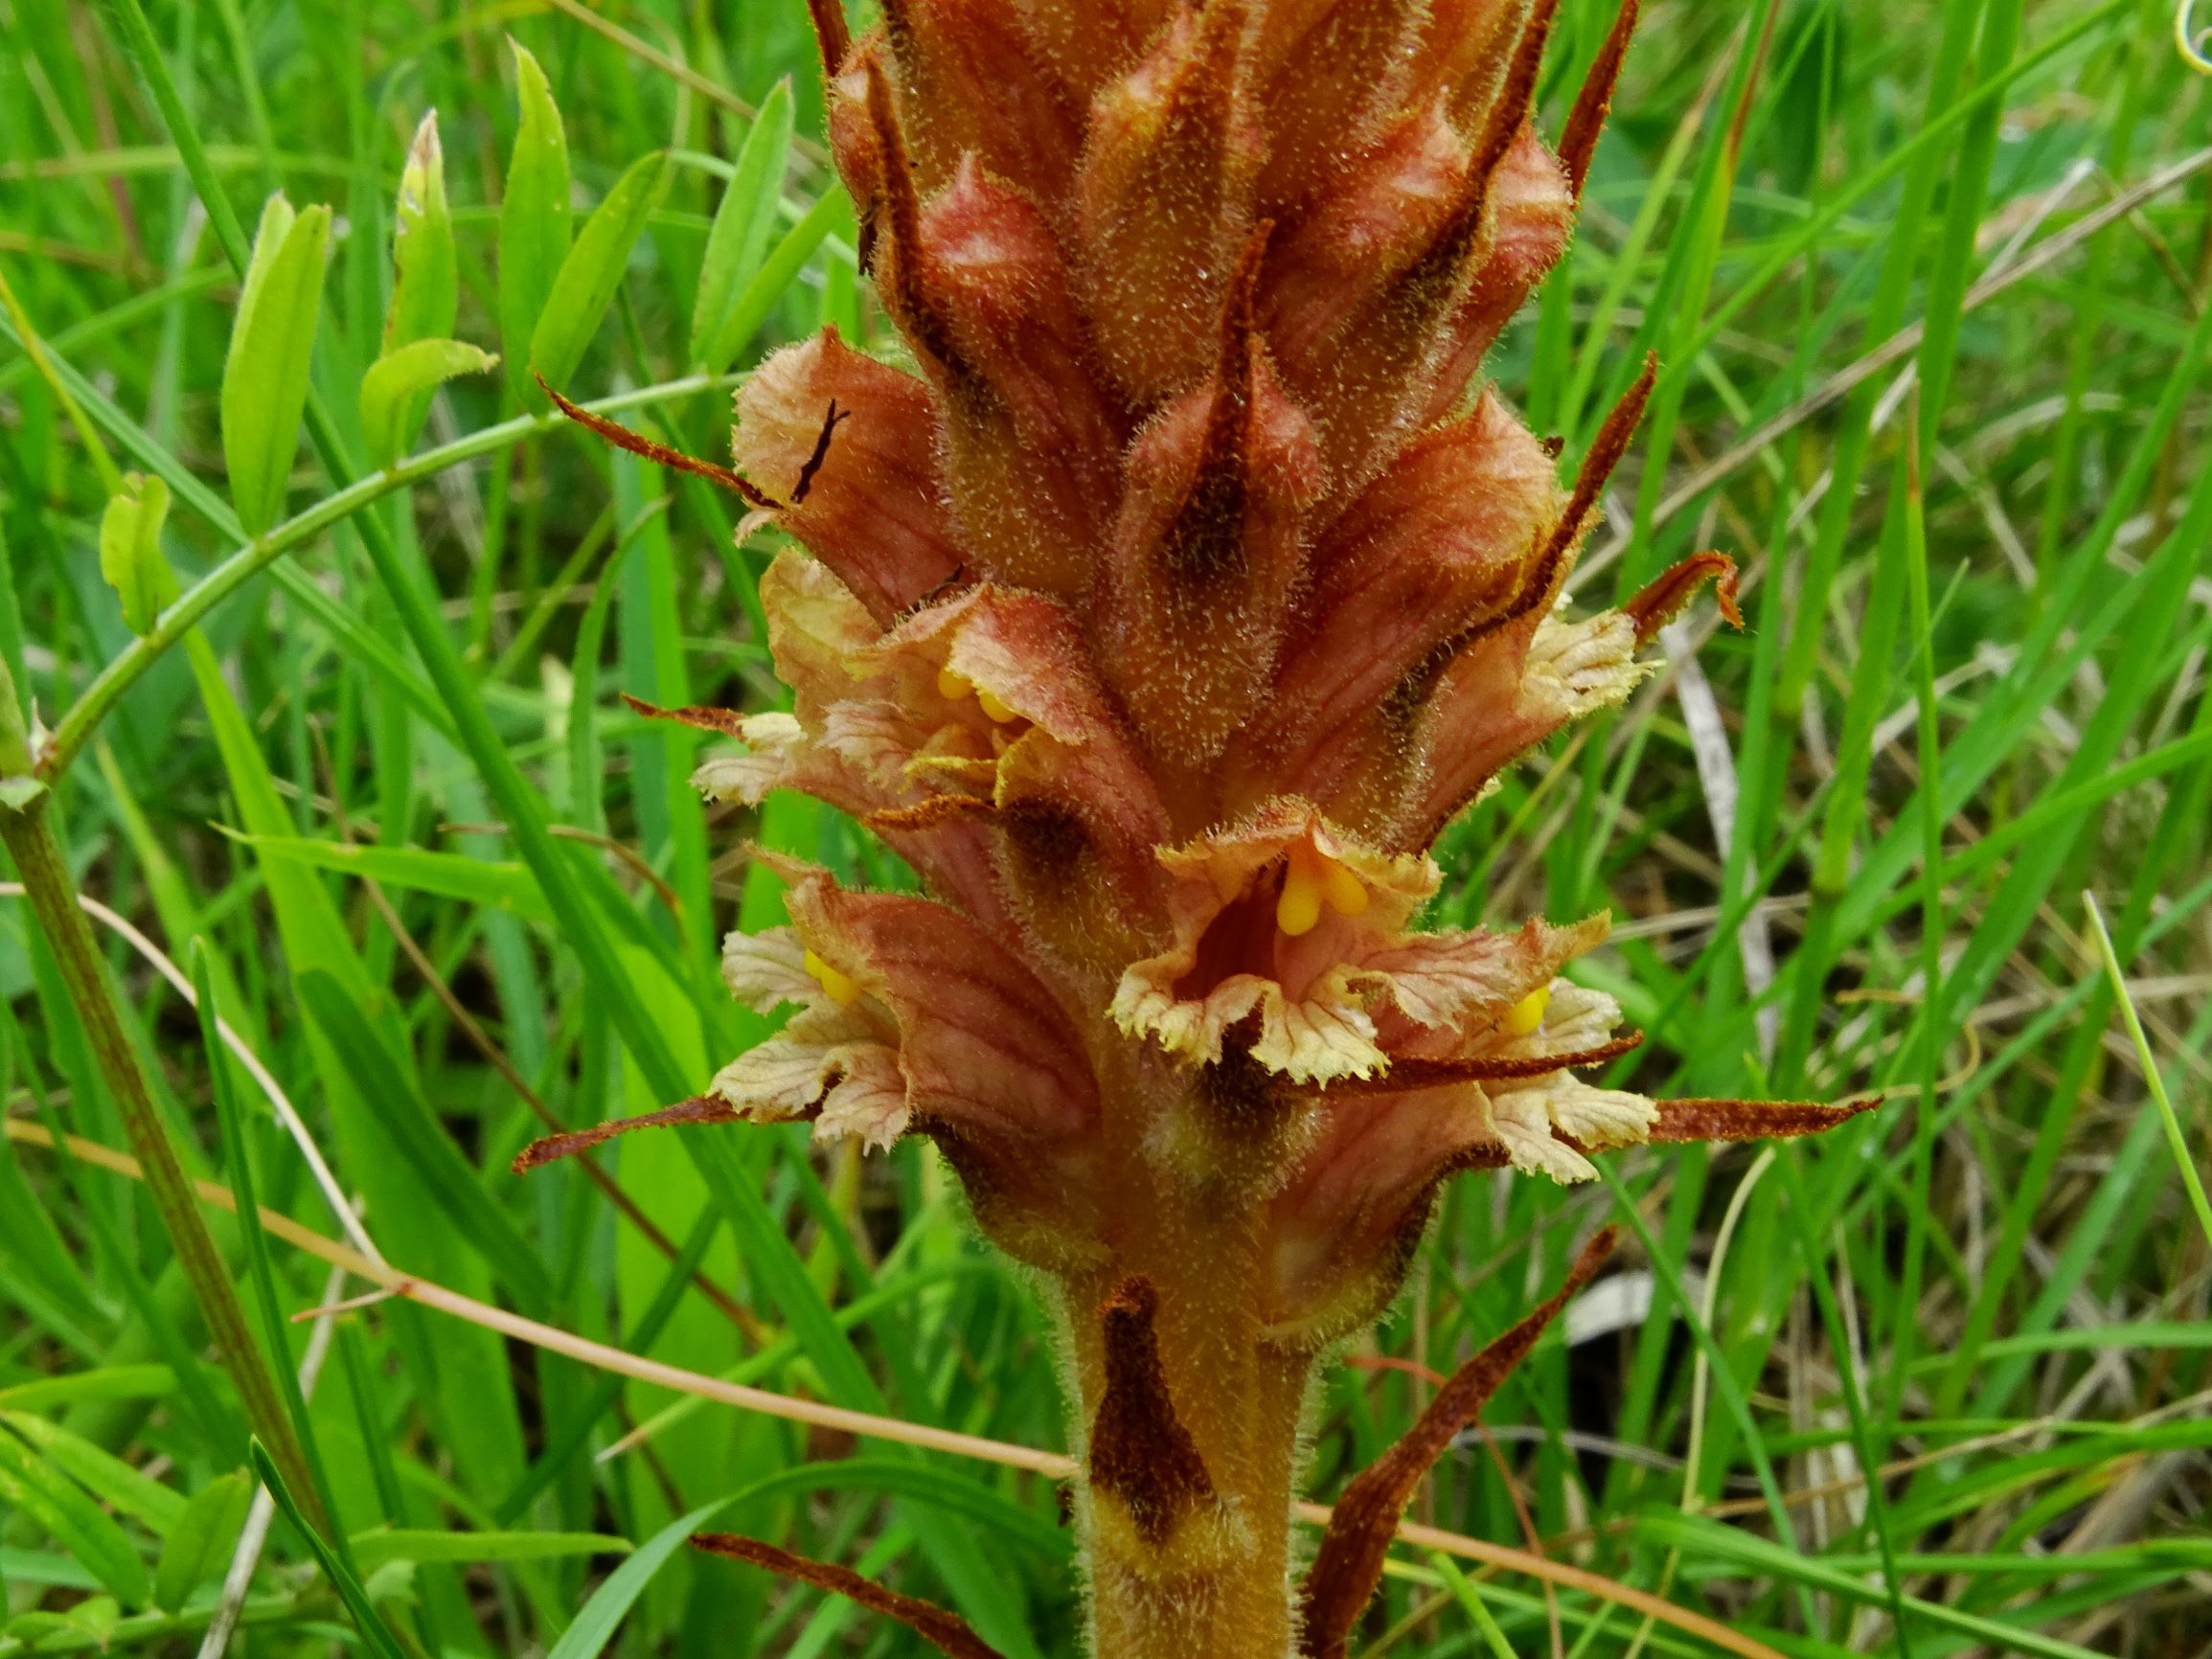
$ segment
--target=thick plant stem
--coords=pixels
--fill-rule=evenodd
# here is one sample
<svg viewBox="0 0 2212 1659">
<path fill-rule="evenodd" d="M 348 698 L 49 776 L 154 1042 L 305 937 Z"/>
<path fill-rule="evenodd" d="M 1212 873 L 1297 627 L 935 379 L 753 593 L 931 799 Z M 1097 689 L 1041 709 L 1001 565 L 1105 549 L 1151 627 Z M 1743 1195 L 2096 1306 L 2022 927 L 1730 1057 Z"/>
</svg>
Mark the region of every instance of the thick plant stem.
<svg viewBox="0 0 2212 1659">
<path fill-rule="evenodd" d="M 51 794 L 31 784 L 31 757 L 11 674 L 0 663 L 0 782 L 23 786 L 0 798 L 0 830 L 103 1076 L 117 1103 L 127 1138 L 146 1173 L 148 1188 L 254 1432 L 271 1448 L 286 1480 L 308 1506 L 318 1526 L 326 1522 L 293 1424 L 247 1323 L 228 1270 L 205 1223 L 116 1008 L 92 931 L 78 902 L 77 892 L 51 820 Z"/>
<path fill-rule="evenodd" d="M 1232 1123 L 1202 1086 L 1174 1101 L 1157 1098 L 1166 1076 L 1125 1051 L 1106 1066 L 1129 1086 L 1106 1134 L 1129 1143 L 1109 1164 L 1111 1260 L 1060 1277 L 1073 1442 L 1082 1447 L 1084 1477 L 1077 1510 L 1090 1573 L 1091 1652 L 1101 1659 L 1283 1659 L 1296 1642 L 1290 1534 L 1306 1399 L 1318 1344 L 1267 1328 L 1272 1257 L 1261 1244 L 1268 1187 L 1250 1176 L 1268 1161 L 1259 1153 L 1296 1120 L 1297 1108 Z M 1185 1127 L 1174 1151 L 1142 1146 L 1142 1126 L 1168 1121 Z M 1100 1049 L 1110 1053 L 1118 1039 L 1101 1033 Z"/>
<path fill-rule="evenodd" d="M 1173 1396 L 1189 1420 L 1213 1489 L 1153 1541 L 1114 1493 L 1091 1479 L 1083 1493 L 1080 1519 L 1087 1541 L 1091 1575 L 1092 1652 L 1102 1659 L 1281 1659 L 1295 1647 L 1290 1526 L 1309 1358 L 1280 1350 L 1209 1341 L 1195 1322 L 1163 1320 L 1161 1363 Z M 1095 1422 L 1105 1391 L 1091 1380 L 1104 1369 L 1084 1364 L 1083 1413 Z"/>
</svg>

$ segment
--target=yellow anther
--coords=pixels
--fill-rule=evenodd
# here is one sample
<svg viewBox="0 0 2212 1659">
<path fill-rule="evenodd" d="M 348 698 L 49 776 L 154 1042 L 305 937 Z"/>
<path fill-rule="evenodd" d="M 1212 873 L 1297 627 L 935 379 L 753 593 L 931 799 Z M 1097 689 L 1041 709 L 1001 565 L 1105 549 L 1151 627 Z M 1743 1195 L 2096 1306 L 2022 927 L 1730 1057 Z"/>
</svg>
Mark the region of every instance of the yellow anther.
<svg viewBox="0 0 2212 1659">
<path fill-rule="evenodd" d="M 1369 908 L 1371 898 L 1368 888 L 1349 867 L 1334 859 L 1323 858 L 1321 862 L 1323 866 L 1323 891 L 1330 908 L 1341 916 L 1357 917 Z"/>
<path fill-rule="evenodd" d="M 941 695 L 950 700 L 959 701 L 969 695 L 973 688 L 966 678 L 946 668 L 939 670 L 936 677 L 936 686 Z"/>
<path fill-rule="evenodd" d="M 988 717 L 994 722 L 1002 724 L 1011 722 L 1020 717 L 1015 710 L 987 690 L 978 690 L 977 695 L 979 706 Z"/>
<path fill-rule="evenodd" d="M 1525 1036 L 1535 1032 L 1541 1024 L 1551 996 L 1550 987 L 1546 986 L 1534 990 L 1516 1003 L 1508 1011 L 1503 1022 L 1504 1031 L 1513 1037 Z"/>
<path fill-rule="evenodd" d="M 803 966 L 806 972 L 819 983 L 831 1000 L 840 1006 L 852 1006 L 861 994 L 860 988 L 853 978 L 826 962 L 810 949 L 804 952 Z"/>
<path fill-rule="evenodd" d="M 1320 920 L 1326 877 L 1313 852 L 1302 842 L 1291 847 L 1275 914 L 1280 930 L 1289 937 L 1301 937 L 1313 929 Z"/>
</svg>

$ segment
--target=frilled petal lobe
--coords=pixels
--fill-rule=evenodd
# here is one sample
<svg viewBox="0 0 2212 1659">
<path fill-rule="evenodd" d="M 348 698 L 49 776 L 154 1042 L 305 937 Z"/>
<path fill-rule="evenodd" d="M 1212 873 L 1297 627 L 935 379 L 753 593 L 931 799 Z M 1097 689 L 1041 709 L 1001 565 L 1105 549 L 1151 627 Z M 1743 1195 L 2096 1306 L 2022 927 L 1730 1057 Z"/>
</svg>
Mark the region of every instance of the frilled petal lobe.
<svg viewBox="0 0 2212 1659">
<path fill-rule="evenodd" d="M 1424 714 L 1420 740 L 1428 766 L 1424 797 L 1410 818 L 1413 834 L 1431 833 L 1468 803 L 1513 759 L 1581 716 L 1621 703 L 1648 670 L 1635 661 L 1635 625 L 1626 613 L 1608 610 L 1575 623 L 1516 624 L 1470 647 L 1448 670 Z"/>
<path fill-rule="evenodd" d="M 1373 1076 L 1389 1062 L 1379 1040 L 1375 1009 L 1395 999 L 1400 973 L 1407 977 L 1403 1007 L 1431 1009 L 1451 978 L 1445 960 L 1463 947 L 1463 935 L 1404 935 L 1406 920 L 1438 884 L 1438 870 L 1426 857 L 1383 855 L 1344 836 L 1303 801 L 1276 801 L 1242 825 L 1159 854 L 1174 884 L 1170 902 L 1174 944 L 1125 971 L 1112 1006 L 1113 1018 L 1130 1035 L 1149 1035 L 1189 1061 L 1219 1061 L 1229 1029 L 1253 1016 L 1250 1057 L 1263 1067 L 1299 1080 Z"/>
<path fill-rule="evenodd" d="M 898 1058 L 898 1028 L 878 1001 L 861 996 L 850 980 L 832 968 L 810 974 L 807 948 L 792 929 L 781 928 L 755 935 L 733 933 L 724 943 L 723 978 L 740 1000 L 764 1012 L 794 1002 L 800 1009 L 782 1030 L 743 1053 L 717 1073 L 711 1090 L 745 1117 L 764 1122 L 811 1117 L 818 1138 L 858 1137 L 867 1146 L 886 1148 L 906 1129 L 910 1114 Z"/>
<path fill-rule="evenodd" d="M 818 1136 L 854 1135 L 874 1146 L 888 1145 L 915 1120 L 969 1137 L 1048 1149 L 1078 1138 L 1096 1117 L 1096 1089 L 1079 1037 L 1065 1012 L 1025 966 L 968 917 L 927 900 L 903 896 L 844 892 L 826 873 L 789 865 L 792 927 L 729 937 L 724 948 L 724 977 L 738 998 L 763 1011 L 796 1002 L 800 1008 L 784 1029 L 722 1068 L 713 1090 L 741 1112 L 763 1119 L 813 1118 Z"/>
<path fill-rule="evenodd" d="M 740 469 L 769 494 L 788 504 L 777 520 L 825 562 L 881 625 L 952 576 L 963 559 L 935 450 L 936 419 L 925 384 L 845 346 L 834 329 L 776 353 L 755 370 L 738 398 L 734 447 Z M 795 499 L 797 484 L 810 462 L 816 462 L 803 499 Z M 829 427 L 832 402 L 838 419 Z"/>
</svg>

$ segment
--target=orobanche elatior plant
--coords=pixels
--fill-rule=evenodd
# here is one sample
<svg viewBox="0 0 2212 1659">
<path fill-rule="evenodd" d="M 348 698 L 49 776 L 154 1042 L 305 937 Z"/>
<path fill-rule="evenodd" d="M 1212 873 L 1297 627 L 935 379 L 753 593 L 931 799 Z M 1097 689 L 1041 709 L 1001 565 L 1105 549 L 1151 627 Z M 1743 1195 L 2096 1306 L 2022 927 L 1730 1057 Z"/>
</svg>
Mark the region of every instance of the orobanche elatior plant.
<svg viewBox="0 0 2212 1659">
<path fill-rule="evenodd" d="M 791 925 L 726 942 L 727 983 L 756 1009 L 796 1011 L 693 1102 L 540 1148 L 531 1161 L 643 1122 L 810 1119 L 819 1137 L 930 1136 L 961 1178 L 981 1229 L 1050 1286 L 1061 1337 L 1093 1651 L 1103 1659 L 1341 1653 L 1406 1497 L 1568 1292 L 1470 1363 L 1402 1443 L 1353 1484 L 1302 1579 L 1289 1538 L 1304 1417 L 1319 1361 L 1395 1296 L 1443 1180 L 1471 1168 L 1587 1178 L 1591 1152 L 1648 1142 L 1804 1133 L 1848 1108 L 1649 1100 L 1574 1075 L 1629 1050 L 1613 1000 L 1560 975 L 1607 935 L 1605 916 L 1500 933 L 1411 926 L 1441 876 L 1426 849 L 1516 755 L 1638 683 L 1637 649 L 1707 577 L 1732 616 L 1732 567 L 1709 553 L 1669 571 L 1621 609 L 1567 618 L 1560 596 L 1651 384 L 1647 369 L 1562 489 L 1554 455 L 1476 375 L 1488 346 L 1562 251 L 1633 18 L 1625 11 L 1551 150 L 1530 118 L 1552 8 L 1539 0 L 884 0 L 882 26 L 852 39 L 833 0 L 815 0 L 837 166 L 861 215 L 861 255 L 915 372 L 866 355 L 831 331 L 766 360 L 739 395 L 732 484 L 808 550 L 779 555 L 761 585 L 788 713 L 672 712 L 744 743 L 699 771 L 707 792 L 749 803 L 795 787 L 856 817 L 912 863 L 928 896 L 851 891 L 823 870 L 782 860 Z M 959 1653 L 985 1651 L 951 1617 L 746 1539 L 713 1544 L 857 1594 Z M 1603 1259 L 1602 1235 L 1570 1275 L 1570 1290 Z"/>
</svg>

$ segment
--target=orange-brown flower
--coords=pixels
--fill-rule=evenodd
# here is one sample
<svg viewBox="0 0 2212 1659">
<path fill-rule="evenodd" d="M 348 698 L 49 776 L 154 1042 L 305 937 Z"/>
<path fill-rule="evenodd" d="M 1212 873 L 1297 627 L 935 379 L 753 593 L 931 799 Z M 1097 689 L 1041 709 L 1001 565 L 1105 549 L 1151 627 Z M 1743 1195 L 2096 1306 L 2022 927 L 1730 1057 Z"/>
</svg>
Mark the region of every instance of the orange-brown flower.
<svg viewBox="0 0 2212 1659">
<path fill-rule="evenodd" d="M 855 40 L 820 0 L 834 155 L 861 216 L 861 251 L 912 370 L 825 333 L 763 363 L 737 399 L 736 462 L 766 513 L 808 551 L 781 554 L 761 587 L 788 712 L 677 712 L 741 741 L 701 765 L 699 786 L 743 803 L 797 787 L 860 819 L 915 866 L 926 897 L 847 892 L 823 872 L 788 864 L 790 928 L 729 941 L 731 989 L 789 1021 L 714 1079 L 715 1109 L 882 1145 L 916 1130 L 946 1150 L 991 1236 L 1055 1277 L 1066 1314 L 1078 1439 L 1105 1423 L 1085 1517 L 1100 1653 L 1282 1654 L 1292 1638 L 1285 1533 L 1301 1399 L 1316 1354 L 1387 1304 L 1441 1180 L 1471 1166 L 1587 1179 L 1591 1154 L 1653 1139 L 1805 1131 L 1836 1113 L 1647 1100 L 1576 1075 L 1626 1053 L 1614 1002 L 1562 973 L 1606 937 L 1605 916 L 1497 933 L 1417 926 L 1441 879 L 1429 845 L 1517 757 L 1579 716 L 1621 702 L 1647 670 L 1636 652 L 1707 576 L 1732 617 L 1732 567 L 1713 554 L 1676 567 L 1623 609 L 1569 616 L 1561 597 L 1653 383 L 1649 366 L 1568 479 L 1479 368 L 1490 343 L 1562 251 L 1633 12 L 1626 11 L 1552 151 L 1533 112 L 1550 0 L 884 0 L 882 24 Z"/>
</svg>

